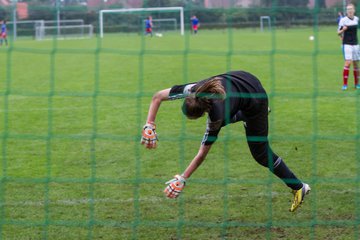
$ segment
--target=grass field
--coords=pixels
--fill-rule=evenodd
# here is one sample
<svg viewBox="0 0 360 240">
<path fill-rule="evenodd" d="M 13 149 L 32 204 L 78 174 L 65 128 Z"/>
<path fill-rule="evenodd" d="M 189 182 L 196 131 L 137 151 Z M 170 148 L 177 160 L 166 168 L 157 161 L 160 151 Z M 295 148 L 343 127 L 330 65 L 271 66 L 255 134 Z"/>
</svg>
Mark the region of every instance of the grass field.
<svg viewBox="0 0 360 240">
<path fill-rule="evenodd" d="M 360 92 L 351 88 L 345 92 L 341 92 L 343 58 L 335 28 L 321 27 L 316 31 L 306 28 L 261 32 L 248 29 L 202 31 L 196 36 L 167 33 L 161 38 L 146 38 L 136 35 L 105 35 L 104 39 L 50 41 L 16 40 L 9 48 L 0 48 L 0 131 L 1 137 L 0 186 L 0 239 L 329 239 L 360 239 Z M 141 128 L 144 123 L 152 94 L 156 91 L 177 84 L 200 80 L 216 74 L 239 69 L 247 70 L 260 78 L 269 95 L 272 111 L 270 117 L 270 138 L 274 151 L 280 155 L 299 178 L 311 185 L 312 191 L 301 208 L 293 214 L 288 211 L 292 197 L 288 188 L 253 160 L 247 147 L 242 124 L 234 124 L 223 129 L 208 158 L 189 180 L 182 196 L 175 200 L 167 200 L 163 194 L 164 183 L 177 173 L 181 173 L 197 152 L 205 127 L 205 118 L 198 121 L 185 120 L 180 111 L 181 101 L 165 102 L 160 109 L 157 120 L 157 130 L 160 139 L 158 149 L 149 152 L 139 144 Z M 309 35 L 315 35 L 315 41 L 309 41 Z M 352 74 L 349 83 L 353 83 Z"/>
</svg>

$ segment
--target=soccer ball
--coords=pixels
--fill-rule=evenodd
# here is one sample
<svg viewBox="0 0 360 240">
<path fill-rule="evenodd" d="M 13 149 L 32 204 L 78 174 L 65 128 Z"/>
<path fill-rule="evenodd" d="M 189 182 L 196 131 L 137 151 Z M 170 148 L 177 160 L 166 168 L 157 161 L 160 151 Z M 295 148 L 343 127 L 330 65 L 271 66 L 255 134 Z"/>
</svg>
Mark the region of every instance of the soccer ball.
<svg viewBox="0 0 360 240">
<path fill-rule="evenodd" d="M 309 36 L 309 40 L 312 41 L 315 39 L 314 36 Z"/>
<path fill-rule="evenodd" d="M 156 33 L 155 35 L 158 37 L 162 37 L 164 35 L 161 33 Z"/>
</svg>

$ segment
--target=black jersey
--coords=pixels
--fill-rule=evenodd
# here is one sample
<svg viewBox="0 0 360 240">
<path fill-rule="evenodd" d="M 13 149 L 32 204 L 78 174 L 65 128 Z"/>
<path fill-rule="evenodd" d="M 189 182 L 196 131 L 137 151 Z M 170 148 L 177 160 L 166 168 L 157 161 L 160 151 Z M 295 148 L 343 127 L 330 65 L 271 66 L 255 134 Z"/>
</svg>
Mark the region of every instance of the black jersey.
<svg viewBox="0 0 360 240">
<path fill-rule="evenodd" d="M 208 117 L 206 131 L 203 139 L 202 144 L 209 145 L 216 141 L 218 134 L 222 127 L 230 123 L 238 121 L 236 118 L 241 111 L 241 115 L 247 118 L 257 114 L 259 106 L 265 99 L 267 103 L 267 95 L 259 80 L 253 75 L 247 72 L 241 71 L 234 71 L 215 76 L 198 82 L 181 85 L 176 85 L 171 88 L 169 96 L 169 100 L 183 98 L 196 91 L 197 87 L 206 81 L 215 77 L 220 78 L 226 92 L 226 100 L 214 99 L 211 100 L 211 108 L 208 114 Z"/>
<path fill-rule="evenodd" d="M 347 29 L 343 34 L 343 44 L 353 45 L 357 45 L 358 43 L 357 33 L 358 23 L 358 17 L 354 16 L 353 20 L 346 16 L 347 17 L 344 17 L 340 20 L 338 30 L 341 30 L 345 25 L 347 28 Z"/>
</svg>

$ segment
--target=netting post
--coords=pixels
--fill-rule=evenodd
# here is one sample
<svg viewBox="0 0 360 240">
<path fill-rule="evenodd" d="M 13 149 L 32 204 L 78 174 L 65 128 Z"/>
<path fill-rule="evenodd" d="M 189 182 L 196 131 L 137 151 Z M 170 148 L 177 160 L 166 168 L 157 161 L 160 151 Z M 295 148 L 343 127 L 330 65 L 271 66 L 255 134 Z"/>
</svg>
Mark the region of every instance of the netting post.
<svg viewBox="0 0 360 240">
<path fill-rule="evenodd" d="M 11 93 L 11 71 L 7 71 L 6 76 L 6 82 L 4 96 L 4 102 L 3 106 L 4 112 L 3 124 L 4 124 L 3 130 L 2 143 L 2 169 L 1 173 L 2 175 L 0 183 L 0 235 L 0 239 L 2 239 L 3 233 L 3 228 L 6 222 L 5 217 L 5 203 L 6 189 L 8 170 L 8 156 L 7 149 L 9 130 L 9 96 Z M 11 70 L 12 60 L 12 46 L 7 53 L 7 57 L 6 68 Z"/>
<path fill-rule="evenodd" d="M 12 7 L 13 7 L 12 11 L 13 23 L 13 40 L 15 41 L 17 37 L 17 11 L 16 13 L 17 9 L 17 0 L 13 0 L 12 3 L 13 3 Z"/>
</svg>

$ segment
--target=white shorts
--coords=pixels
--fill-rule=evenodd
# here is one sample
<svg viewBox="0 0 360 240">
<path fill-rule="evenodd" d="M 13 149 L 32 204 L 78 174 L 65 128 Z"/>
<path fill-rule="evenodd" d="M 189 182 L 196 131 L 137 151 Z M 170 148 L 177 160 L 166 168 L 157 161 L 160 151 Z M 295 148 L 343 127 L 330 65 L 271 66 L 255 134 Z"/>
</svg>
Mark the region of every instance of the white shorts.
<svg viewBox="0 0 360 240">
<path fill-rule="evenodd" d="M 359 50 L 360 52 L 359 45 L 352 45 L 344 44 L 343 47 L 343 52 L 345 60 L 355 61 L 359 61 L 360 59 L 360 55 Z"/>
</svg>

